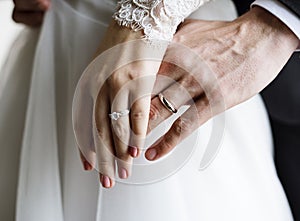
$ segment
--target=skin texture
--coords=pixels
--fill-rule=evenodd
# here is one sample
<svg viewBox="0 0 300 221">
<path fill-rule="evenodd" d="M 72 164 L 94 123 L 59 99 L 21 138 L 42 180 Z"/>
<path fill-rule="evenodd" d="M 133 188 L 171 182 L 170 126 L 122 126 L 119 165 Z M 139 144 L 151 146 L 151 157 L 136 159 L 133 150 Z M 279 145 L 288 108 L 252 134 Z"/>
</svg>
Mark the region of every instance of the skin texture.
<svg viewBox="0 0 300 221">
<path fill-rule="evenodd" d="M 231 22 L 210 22 L 191 20 L 187 20 L 179 29 L 174 38 L 174 42 L 184 45 L 191 49 L 211 70 L 216 79 L 212 82 L 208 80 L 204 70 L 201 66 L 189 73 L 178 67 L 169 63 L 163 63 L 158 74 L 174 79 L 181 87 L 188 91 L 195 105 L 194 108 L 187 111 L 180 117 L 176 120 L 170 130 L 162 137 L 161 141 L 151 147 L 146 151 L 145 155 L 148 160 L 156 160 L 168 153 L 178 144 L 195 130 L 212 117 L 219 113 L 236 105 L 248 99 L 257 94 L 272 81 L 283 67 L 299 43 L 299 39 L 279 20 L 273 15 L 261 8 L 255 7 L 241 17 Z M 149 125 L 149 130 L 154 128 L 171 114 L 161 103 L 157 97 L 152 98 Z M 180 90 L 179 87 L 170 87 L 161 83 L 156 82 L 154 91 L 161 91 L 170 102 L 177 108 L 190 101 L 184 98 L 172 97 Z M 171 45 L 166 52 L 165 58 L 176 61 L 176 53 Z M 211 111 L 211 104 L 224 104 L 219 106 L 213 114 Z M 189 62 L 188 55 L 183 55 L 186 59 L 182 63 Z M 198 115 L 195 114 L 195 107 L 197 112 Z M 198 82 L 202 82 L 200 86 Z"/>
<path fill-rule="evenodd" d="M 121 45 L 118 49 L 117 53 L 108 53 L 104 60 L 104 64 L 110 64 L 103 67 L 98 75 L 99 82 L 103 83 L 95 102 L 95 130 L 88 132 L 94 136 L 94 147 L 89 149 L 84 155 L 81 152 L 81 157 L 85 170 L 91 170 L 96 167 L 96 162 L 98 162 L 98 168 L 100 176 L 100 181 L 105 188 L 110 188 L 114 186 L 116 174 L 115 161 L 117 162 L 118 175 L 121 179 L 125 179 L 131 175 L 132 159 L 140 155 L 140 149 L 144 146 L 144 142 L 147 132 L 148 118 L 150 110 L 151 94 L 155 81 L 155 77 L 160 65 L 166 50 L 166 46 L 161 47 L 161 54 L 158 61 L 135 61 L 125 65 L 119 66 L 123 58 L 130 58 L 137 54 L 143 54 L 147 55 L 149 47 L 144 41 L 140 41 L 134 45 L 134 50 L 126 44 L 122 44 L 131 41 L 140 40 L 143 34 L 140 32 L 134 32 L 127 28 L 121 27 L 112 21 L 97 51 L 96 56 L 109 49 L 117 45 Z M 107 116 L 113 112 L 119 112 L 130 108 L 130 114 L 122 117 L 117 120 L 112 120 Z M 109 73 L 112 66 L 119 67 L 113 73 Z M 86 128 L 87 131 L 92 128 Z"/>
<path fill-rule="evenodd" d="M 103 79 L 104 85 L 101 89 L 96 100 L 95 122 L 97 131 L 90 131 L 103 143 L 95 142 L 92 153 L 85 153 L 87 160 L 81 152 L 81 159 L 85 170 L 91 170 L 96 167 L 95 163 L 97 158 L 101 185 L 106 188 L 112 188 L 115 184 L 115 166 L 114 161 L 116 160 L 120 178 L 130 177 L 132 160 L 140 154 L 146 134 L 171 115 L 156 97 L 151 98 L 150 91 L 161 92 L 177 108 L 192 101 L 195 105 L 178 118 L 168 132 L 153 146 L 148 149 L 145 154 L 146 158 L 150 160 L 156 160 L 168 153 L 178 144 L 211 117 L 250 98 L 258 93 L 273 80 L 287 61 L 299 43 L 299 39 L 282 23 L 275 17 L 263 9 L 255 7 L 243 16 L 231 22 L 188 20 L 181 24 L 172 42 L 183 45 L 199 57 L 215 76 L 214 81 L 207 78 L 204 66 L 192 64 L 193 59 L 188 59 L 190 55 L 184 51 L 179 51 L 171 44 L 165 54 L 165 60 L 180 61 L 185 66 L 195 67 L 190 73 L 177 66 L 164 61 L 160 67 L 161 62 L 135 61 L 118 69 L 107 79 Z M 15 0 L 15 8 L 13 14 L 13 19 L 18 22 L 33 26 L 41 25 L 45 11 L 49 8 L 50 0 Z M 102 41 L 95 56 L 118 44 L 142 38 L 142 34 L 120 26 L 112 22 L 107 30 L 106 35 Z M 131 108 L 129 116 L 121 118 L 117 121 L 111 121 L 107 115 L 112 112 Z M 109 62 L 113 58 L 116 65 L 123 56 L 131 56 L 125 48 L 120 50 L 118 54 L 106 58 Z M 177 82 L 177 86 L 155 79 L 157 71 L 159 76 L 167 77 Z M 181 89 L 188 92 L 190 96 L 175 96 Z M 212 114 L 210 106 L 214 104 L 222 104 Z M 138 45 L 135 50 L 139 52 L 145 51 L 144 45 Z M 106 76 L 105 67 L 98 76 Z"/>
<path fill-rule="evenodd" d="M 101 81 L 105 82 L 98 95 L 96 100 L 95 121 L 96 127 L 95 131 L 91 131 L 91 128 L 85 128 L 93 135 L 95 139 L 93 147 L 88 147 L 89 150 L 83 154 L 80 150 L 80 157 L 85 170 L 93 170 L 97 161 L 100 178 L 100 181 L 105 188 L 111 188 L 115 183 L 115 160 L 117 163 L 119 177 L 124 179 L 130 176 L 131 170 L 132 158 L 140 156 L 140 149 L 144 143 L 144 139 L 147 133 L 148 118 L 150 109 L 151 94 L 155 81 L 155 77 L 166 49 L 166 46 L 161 45 L 161 52 L 160 61 L 136 61 L 121 67 L 113 72 L 107 80 L 106 78 L 109 74 L 104 67 L 98 75 Z M 50 5 L 50 0 L 14 0 L 15 7 L 13 13 L 13 19 L 17 22 L 25 24 L 33 27 L 41 25 L 45 13 L 48 9 Z M 95 55 L 95 57 L 106 50 L 118 45 L 129 41 L 140 40 L 143 36 L 142 32 L 135 32 L 127 28 L 122 27 L 112 21 L 107 30 L 106 34 L 100 43 Z M 116 68 L 124 57 L 132 57 L 133 54 L 146 54 L 149 45 L 140 43 L 136 43 L 134 50 L 125 46 L 120 48 L 117 54 L 110 54 L 106 59 L 109 64 L 112 60 Z M 116 121 L 110 119 L 108 115 L 114 111 L 119 112 L 130 108 L 130 115 L 121 118 Z M 86 106 L 81 108 L 87 109 Z"/>
</svg>

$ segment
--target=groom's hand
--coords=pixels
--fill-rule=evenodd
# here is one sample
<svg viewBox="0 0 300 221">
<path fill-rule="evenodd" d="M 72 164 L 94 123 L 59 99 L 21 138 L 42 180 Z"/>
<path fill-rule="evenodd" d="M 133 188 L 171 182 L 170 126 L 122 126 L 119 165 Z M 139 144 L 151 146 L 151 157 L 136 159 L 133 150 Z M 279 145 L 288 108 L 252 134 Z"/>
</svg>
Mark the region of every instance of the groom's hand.
<svg viewBox="0 0 300 221">
<path fill-rule="evenodd" d="M 184 139 L 205 122 L 215 115 L 240 103 L 250 98 L 258 93 L 274 79 L 283 67 L 299 43 L 299 39 L 283 23 L 270 13 L 259 7 L 254 7 L 246 14 L 231 22 L 219 22 L 188 20 L 180 27 L 174 38 L 176 44 L 170 45 L 165 56 L 165 61 L 160 68 L 159 75 L 172 79 L 176 84 L 171 84 L 167 81 L 161 81 L 158 77 L 155 87 L 155 93 L 161 93 L 173 108 L 177 109 L 181 106 L 192 101 L 193 105 L 180 117 L 176 120 L 168 132 L 164 135 L 160 141 L 148 149 L 145 154 L 146 158 L 150 160 L 155 160 L 165 155 Z M 157 96 L 152 99 L 149 126 L 149 132 L 172 114 L 171 109 L 165 106 Z"/>
<path fill-rule="evenodd" d="M 50 5 L 50 0 L 13 0 L 15 6 L 13 12 L 12 17 L 15 22 L 20 23 L 31 26 L 38 26 L 42 23 L 44 15 L 44 14 L 48 9 Z"/>
</svg>

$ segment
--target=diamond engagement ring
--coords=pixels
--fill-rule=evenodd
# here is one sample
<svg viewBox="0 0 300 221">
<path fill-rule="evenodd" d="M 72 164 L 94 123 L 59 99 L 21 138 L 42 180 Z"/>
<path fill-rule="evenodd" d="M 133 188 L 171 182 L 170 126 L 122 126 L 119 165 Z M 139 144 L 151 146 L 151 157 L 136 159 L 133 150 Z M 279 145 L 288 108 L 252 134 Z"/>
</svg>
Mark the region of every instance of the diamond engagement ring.
<svg viewBox="0 0 300 221">
<path fill-rule="evenodd" d="M 158 95 L 159 99 L 164 106 L 171 112 L 173 113 L 177 113 L 177 109 L 170 103 L 172 102 L 170 102 L 164 97 L 162 93 L 159 93 Z"/>
<path fill-rule="evenodd" d="M 124 111 L 116 112 L 112 112 L 110 115 L 109 113 L 109 117 L 113 120 L 117 120 L 121 117 L 128 115 L 130 111 L 128 110 L 122 110 Z"/>
</svg>

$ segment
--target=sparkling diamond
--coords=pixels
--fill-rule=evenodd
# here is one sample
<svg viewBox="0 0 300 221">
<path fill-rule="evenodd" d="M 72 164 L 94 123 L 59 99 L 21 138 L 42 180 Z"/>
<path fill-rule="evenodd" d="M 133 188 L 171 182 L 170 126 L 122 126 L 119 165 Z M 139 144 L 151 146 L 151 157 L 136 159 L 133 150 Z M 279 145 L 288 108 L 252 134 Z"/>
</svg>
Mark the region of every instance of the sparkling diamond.
<svg viewBox="0 0 300 221">
<path fill-rule="evenodd" d="M 110 114 L 111 119 L 116 120 L 119 118 L 119 113 L 115 112 L 111 113 L 113 114 Z"/>
</svg>

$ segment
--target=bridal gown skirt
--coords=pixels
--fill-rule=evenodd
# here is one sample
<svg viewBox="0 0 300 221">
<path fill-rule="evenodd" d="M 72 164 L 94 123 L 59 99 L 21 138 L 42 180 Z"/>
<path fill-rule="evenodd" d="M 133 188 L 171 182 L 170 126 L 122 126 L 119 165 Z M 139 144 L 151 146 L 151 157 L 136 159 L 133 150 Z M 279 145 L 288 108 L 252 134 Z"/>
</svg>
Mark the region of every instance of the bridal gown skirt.
<svg viewBox="0 0 300 221">
<path fill-rule="evenodd" d="M 257 96 L 206 123 L 181 144 L 169 155 L 160 161 L 161 165 L 155 163 L 144 167 L 135 173 L 136 181 L 117 182 L 115 187 L 109 190 L 104 189 L 100 186 L 96 172 L 83 172 L 73 134 L 71 118 L 72 99 L 77 82 L 85 67 L 89 64 L 109 22 L 116 3 L 108 0 L 96 1 L 72 1 L 52 0 L 52 6 L 46 16 L 41 30 L 25 29 L 15 42 L 0 77 L 0 143 L 1 151 L 0 168 L 1 178 L 0 219 L 7 221 L 139 221 L 201 221 L 255 221 L 290 221 L 292 218 L 286 197 L 279 181 L 274 167 L 270 129 L 266 113 L 261 98 Z M 235 13 L 231 1 L 220 0 L 207 4 L 194 14 L 193 18 L 233 19 Z M 208 143 L 215 140 L 220 143 L 218 152 L 208 166 L 201 169 L 201 163 Z M 215 137 L 214 132 L 220 128 L 225 130 L 220 135 Z"/>
</svg>

